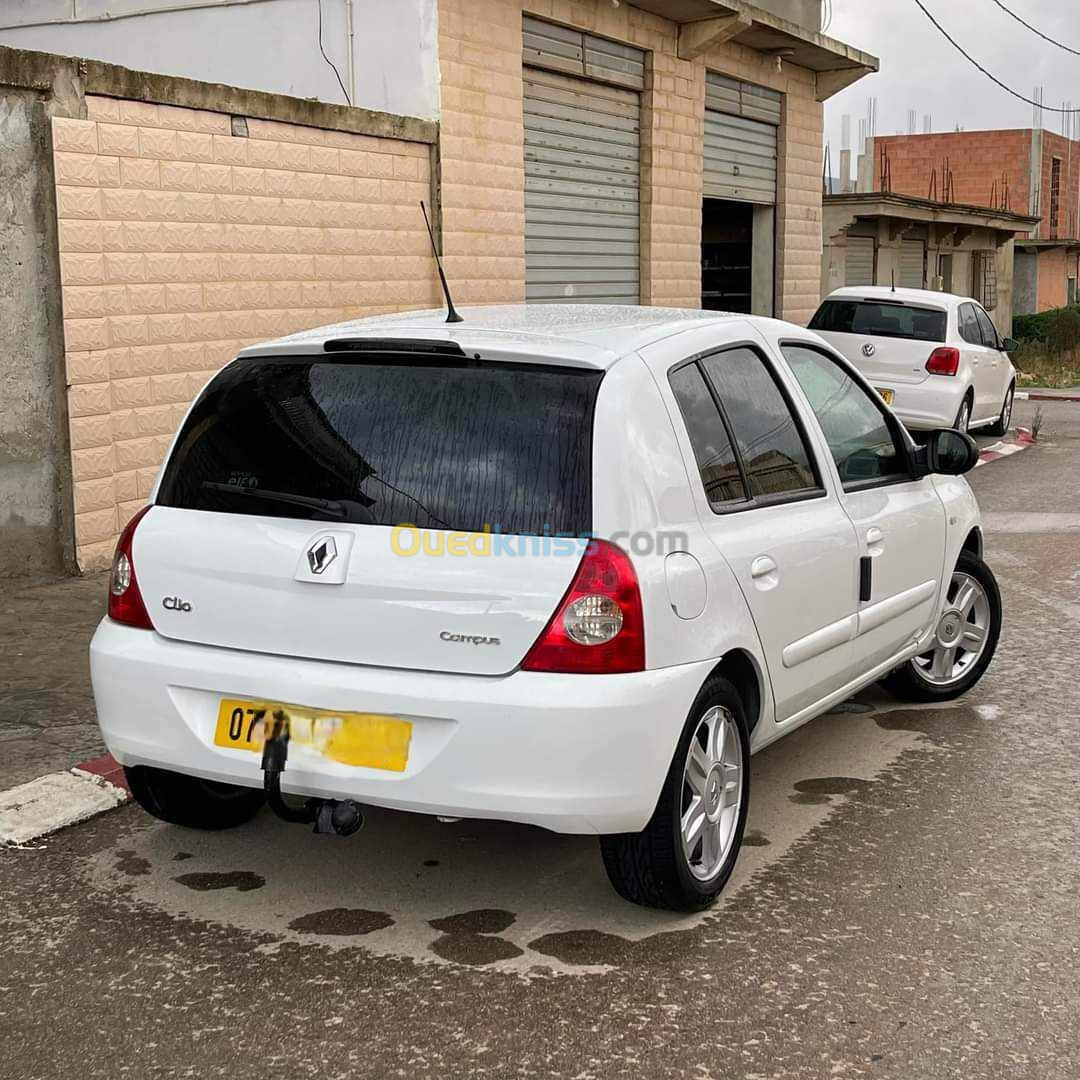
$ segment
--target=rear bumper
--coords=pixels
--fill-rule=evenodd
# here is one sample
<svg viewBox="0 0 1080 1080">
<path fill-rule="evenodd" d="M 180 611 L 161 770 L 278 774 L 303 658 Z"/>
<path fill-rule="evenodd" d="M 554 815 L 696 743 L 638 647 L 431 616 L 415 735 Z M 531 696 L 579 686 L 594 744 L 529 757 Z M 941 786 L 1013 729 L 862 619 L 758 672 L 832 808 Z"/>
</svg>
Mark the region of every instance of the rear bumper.
<svg viewBox="0 0 1080 1080">
<path fill-rule="evenodd" d="M 881 382 L 874 385 L 888 386 L 894 390 L 893 410 L 906 427 L 915 430 L 928 430 L 952 427 L 968 389 L 967 384 L 953 377 L 931 375 L 918 384 L 909 384 Z"/>
<path fill-rule="evenodd" d="M 580 676 L 520 672 L 498 677 L 416 672 L 276 657 L 171 641 L 153 632 L 123 626 L 105 619 L 91 642 L 91 672 L 99 723 L 109 750 L 124 765 L 149 765 L 250 787 L 263 784 L 258 754 L 216 747 L 212 740 L 219 699 L 225 696 L 273 700 L 318 708 L 390 713 L 413 721 L 413 734 L 406 771 L 398 773 L 338 764 L 303 746 L 293 747 L 281 786 L 289 794 L 356 799 L 360 802 L 421 813 L 521 821 L 565 833 L 615 833 L 641 830 L 652 814 L 689 709 L 712 665 L 707 662 L 626 675 Z"/>
</svg>

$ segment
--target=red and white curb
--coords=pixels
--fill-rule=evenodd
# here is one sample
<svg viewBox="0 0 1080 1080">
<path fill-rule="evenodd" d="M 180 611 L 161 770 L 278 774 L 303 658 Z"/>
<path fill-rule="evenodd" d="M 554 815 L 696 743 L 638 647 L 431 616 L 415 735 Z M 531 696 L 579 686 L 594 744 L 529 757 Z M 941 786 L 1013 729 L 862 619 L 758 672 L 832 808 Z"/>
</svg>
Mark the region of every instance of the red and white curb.
<svg viewBox="0 0 1080 1080">
<path fill-rule="evenodd" d="M 1004 457 L 1010 456 L 1031 447 L 1035 441 L 1030 431 L 1025 428 L 1017 428 L 1017 433 L 1015 438 L 996 442 L 982 449 L 976 467 L 981 466 Z"/>
<path fill-rule="evenodd" d="M 1017 391 L 1014 396 L 1016 400 L 1071 402 L 1073 403 L 1080 402 L 1080 395 L 1045 393 L 1034 391 Z"/>
<path fill-rule="evenodd" d="M 131 797 L 121 768 L 111 755 L 104 755 L 67 770 L 46 775 L 0 793 L 0 844 L 21 845 L 125 804 Z"/>
</svg>

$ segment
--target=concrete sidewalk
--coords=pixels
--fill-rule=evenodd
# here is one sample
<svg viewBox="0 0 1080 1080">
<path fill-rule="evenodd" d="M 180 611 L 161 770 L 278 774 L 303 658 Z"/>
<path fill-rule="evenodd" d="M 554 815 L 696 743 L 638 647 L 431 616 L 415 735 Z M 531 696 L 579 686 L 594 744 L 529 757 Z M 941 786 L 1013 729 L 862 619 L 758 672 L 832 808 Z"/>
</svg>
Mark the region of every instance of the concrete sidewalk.
<svg viewBox="0 0 1080 1080">
<path fill-rule="evenodd" d="M 99 575 L 86 578 L 61 578 L 34 584 L 5 582 L 0 593 L 0 703 L 0 791 L 71 766 L 104 753 L 90 693 L 88 651 L 90 637 L 105 609 L 107 576 Z"/>
</svg>

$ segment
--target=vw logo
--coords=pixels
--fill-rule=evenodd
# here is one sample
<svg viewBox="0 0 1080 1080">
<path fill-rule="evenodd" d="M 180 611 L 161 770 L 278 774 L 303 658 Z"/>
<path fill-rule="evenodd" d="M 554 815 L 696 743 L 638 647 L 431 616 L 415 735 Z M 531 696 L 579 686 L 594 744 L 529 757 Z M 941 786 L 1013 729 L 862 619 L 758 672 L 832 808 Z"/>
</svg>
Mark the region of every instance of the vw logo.
<svg viewBox="0 0 1080 1080">
<path fill-rule="evenodd" d="M 861 352 L 865 357 L 869 358 L 874 356 L 876 352 L 876 346 L 872 343 L 868 342 L 862 346 Z"/>
<path fill-rule="evenodd" d="M 335 541 L 332 536 L 326 536 L 315 541 L 308 550 L 307 557 L 310 570 L 314 575 L 322 574 L 336 558 L 338 553 Z"/>
</svg>

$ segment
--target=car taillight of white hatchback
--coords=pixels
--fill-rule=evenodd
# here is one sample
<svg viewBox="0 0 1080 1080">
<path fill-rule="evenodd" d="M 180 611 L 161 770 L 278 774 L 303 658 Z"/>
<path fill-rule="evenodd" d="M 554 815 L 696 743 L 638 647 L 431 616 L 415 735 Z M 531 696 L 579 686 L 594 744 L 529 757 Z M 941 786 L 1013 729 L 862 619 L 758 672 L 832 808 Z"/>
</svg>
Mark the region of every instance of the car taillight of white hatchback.
<svg viewBox="0 0 1080 1080">
<path fill-rule="evenodd" d="M 140 521 L 151 508 L 147 506 L 136 513 L 124 528 L 118 540 L 111 569 L 108 598 L 108 617 L 117 622 L 134 627 L 153 630 L 153 626 L 143 600 L 136 575 L 132 551 L 135 532 Z"/>
<path fill-rule="evenodd" d="M 637 577 L 629 556 L 613 543 L 602 540 L 591 540 L 567 592 L 548 624 L 523 661 L 522 668 L 528 671 L 568 673 L 608 674 L 641 671 L 645 668 L 643 611 Z"/>
</svg>

